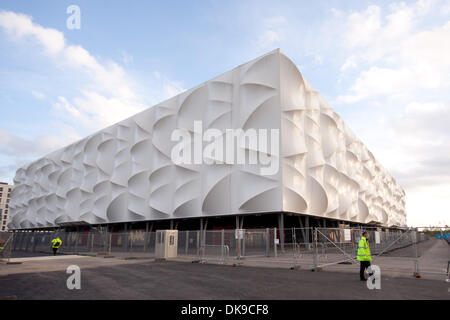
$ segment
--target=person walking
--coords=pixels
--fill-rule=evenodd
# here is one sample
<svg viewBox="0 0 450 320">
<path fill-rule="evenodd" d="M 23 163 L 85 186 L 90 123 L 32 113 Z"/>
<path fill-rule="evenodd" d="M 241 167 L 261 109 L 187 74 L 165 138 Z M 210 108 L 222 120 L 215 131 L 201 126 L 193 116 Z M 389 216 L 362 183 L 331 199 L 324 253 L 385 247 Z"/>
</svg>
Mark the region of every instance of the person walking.
<svg viewBox="0 0 450 320">
<path fill-rule="evenodd" d="M 362 281 L 366 281 L 364 274 L 365 270 L 370 267 L 372 259 L 371 256 L 368 239 L 368 234 L 365 230 L 365 232 L 363 232 L 362 236 L 358 244 L 357 259 L 360 263 L 360 280 Z"/>
<path fill-rule="evenodd" d="M 54 255 L 58 254 L 57 253 L 57 251 L 62 244 L 62 240 L 58 237 L 55 238 L 51 240 L 53 252 Z"/>
</svg>

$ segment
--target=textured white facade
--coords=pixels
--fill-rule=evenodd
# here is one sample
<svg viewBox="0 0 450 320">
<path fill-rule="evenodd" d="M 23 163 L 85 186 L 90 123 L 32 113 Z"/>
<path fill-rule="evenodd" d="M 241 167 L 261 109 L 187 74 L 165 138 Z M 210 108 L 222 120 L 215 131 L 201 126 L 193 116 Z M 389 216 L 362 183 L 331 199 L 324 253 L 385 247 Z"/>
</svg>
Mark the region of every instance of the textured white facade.
<svg viewBox="0 0 450 320">
<path fill-rule="evenodd" d="M 11 229 L 47 227 L 70 221 L 86 221 L 93 224 L 116 222 L 169 219 L 269 212 L 290 212 L 363 223 L 376 222 L 388 226 L 404 226 L 406 222 L 404 191 L 302 75 L 292 61 L 279 51 L 275 50 L 129 118 L 44 157 L 17 170 L 11 204 Z M 270 176 L 260 175 L 260 165 L 228 164 L 175 165 L 171 159 L 171 149 L 177 143 L 171 141 L 171 133 L 179 127 L 192 131 L 195 120 L 203 121 L 203 129 L 216 128 L 222 131 L 232 128 L 280 129 L 280 156 L 275 158 L 279 165 L 278 173 Z"/>
</svg>

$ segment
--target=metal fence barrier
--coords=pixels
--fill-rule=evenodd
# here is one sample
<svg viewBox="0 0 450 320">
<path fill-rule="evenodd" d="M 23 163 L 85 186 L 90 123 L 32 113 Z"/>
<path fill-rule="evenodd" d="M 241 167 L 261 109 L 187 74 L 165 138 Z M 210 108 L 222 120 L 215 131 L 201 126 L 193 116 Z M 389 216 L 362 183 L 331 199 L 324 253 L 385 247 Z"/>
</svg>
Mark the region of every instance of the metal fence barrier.
<svg viewBox="0 0 450 320">
<path fill-rule="evenodd" d="M 200 249 L 200 261 L 201 263 L 205 263 L 209 261 L 217 261 L 221 264 L 226 264 L 229 258 L 229 247 L 226 245 L 203 245 Z"/>
<path fill-rule="evenodd" d="M 195 259 L 205 262 L 212 261 L 223 263 L 233 259 L 237 261 L 262 261 L 289 264 L 293 267 L 303 267 L 316 269 L 344 264 L 355 264 L 356 260 L 358 243 L 363 231 L 369 232 L 369 244 L 373 257 L 386 259 L 393 258 L 411 258 L 414 262 L 413 266 L 416 273 L 435 272 L 449 275 L 446 271 L 447 265 L 437 270 L 426 270 L 420 264 L 421 248 L 420 243 L 428 239 L 426 235 L 413 230 L 383 230 L 379 228 L 314 228 L 287 228 L 281 230 L 277 228 L 234 230 L 191 230 L 178 232 L 178 255 Z M 62 239 L 63 243 L 58 252 L 65 254 L 85 254 L 109 257 L 130 258 L 153 258 L 155 252 L 156 232 L 146 232 L 142 230 L 134 230 L 126 232 L 109 232 L 96 230 L 88 232 L 15 232 L 12 240 L 8 241 L 9 251 L 17 251 L 51 253 L 51 240 L 58 235 Z M 7 242 L 1 236 L 0 245 Z M 3 250 L 3 256 L 7 252 Z"/>
<path fill-rule="evenodd" d="M 14 238 L 14 234 L 9 232 L 4 232 L 0 233 L 0 261 L 9 262 L 11 256 Z"/>
</svg>

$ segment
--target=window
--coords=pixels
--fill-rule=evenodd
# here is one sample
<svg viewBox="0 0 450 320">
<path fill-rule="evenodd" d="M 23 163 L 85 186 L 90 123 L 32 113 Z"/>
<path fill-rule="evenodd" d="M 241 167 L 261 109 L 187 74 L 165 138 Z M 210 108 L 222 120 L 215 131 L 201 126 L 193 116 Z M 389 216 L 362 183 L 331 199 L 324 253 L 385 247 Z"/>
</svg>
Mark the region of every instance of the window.
<svg viewBox="0 0 450 320">
<path fill-rule="evenodd" d="M 2 229 L 2 231 L 5 231 L 5 226 L 3 226 Z"/>
<path fill-rule="evenodd" d="M 7 219 L 7 215 L 4 215 L 4 219 L 6 220 Z"/>
<path fill-rule="evenodd" d="M 4 220 L 3 223 L 3 225 L 6 225 L 6 220 Z"/>
</svg>

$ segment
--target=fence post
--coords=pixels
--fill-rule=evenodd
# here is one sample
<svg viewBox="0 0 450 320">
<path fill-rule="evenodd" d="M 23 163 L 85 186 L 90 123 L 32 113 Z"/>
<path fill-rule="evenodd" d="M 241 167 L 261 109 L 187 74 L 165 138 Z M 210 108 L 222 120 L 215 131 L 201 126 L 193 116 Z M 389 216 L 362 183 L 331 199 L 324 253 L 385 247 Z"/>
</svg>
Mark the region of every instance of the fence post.
<svg viewBox="0 0 450 320">
<path fill-rule="evenodd" d="M 315 226 L 314 230 L 314 234 L 313 241 L 314 248 L 313 261 L 314 270 L 316 269 L 318 265 L 317 260 L 317 256 L 318 254 L 317 249 L 318 251 L 317 244 L 318 239 L 317 234 L 317 229 Z"/>
<path fill-rule="evenodd" d="M 270 255 L 270 233 L 269 228 L 266 228 L 266 257 L 269 257 Z"/>
<path fill-rule="evenodd" d="M 13 244 L 13 246 L 12 250 L 16 250 L 16 241 L 18 240 L 15 240 Z M 17 232 L 13 232 L 13 235 L 16 236 Z"/>
<path fill-rule="evenodd" d="M 221 234 L 221 252 L 223 261 L 224 263 L 224 229 L 222 229 Z"/>
<path fill-rule="evenodd" d="M 245 251 L 246 247 L 245 249 L 246 239 L 246 231 L 247 230 L 243 229 L 242 240 L 242 256 L 245 256 Z"/>
<path fill-rule="evenodd" d="M 20 240 L 17 242 L 19 243 L 18 250 L 22 250 L 23 239 L 24 237 L 24 232 L 20 232 Z"/>
<path fill-rule="evenodd" d="M 241 242 L 240 231 L 239 234 L 237 230 L 235 230 L 235 239 L 237 235 L 237 257 L 239 261 L 241 258 Z"/>
<path fill-rule="evenodd" d="M 415 267 L 414 276 L 418 277 L 420 273 L 419 272 L 419 264 L 418 260 L 419 260 L 418 254 L 417 241 L 417 235 L 416 231 L 412 231 L 411 234 L 413 242 L 414 251 L 415 259 L 414 258 Z"/>
<path fill-rule="evenodd" d="M 91 238 L 91 232 L 88 232 L 87 235 L 86 248 L 87 252 L 90 252 Z"/>
<path fill-rule="evenodd" d="M 186 256 L 188 254 L 189 240 L 189 231 L 186 231 L 186 235 L 185 248 L 185 252 Z"/>
<path fill-rule="evenodd" d="M 309 226 L 309 218 L 307 215 L 305 218 L 306 235 L 306 237 L 305 242 L 310 243 L 310 230 L 311 228 Z"/>
<path fill-rule="evenodd" d="M 109 232 L 109 244 L 108 253 L 111 254 L 112 248 L 112 232 Z"/>
<path fill-rule="evenodd" d="M 81 241 L 82 239 L 82 238 L 79 230 L 75 232 L 75 250 L 73 251 L 78 252 L 79 252 L 80 239 Z"/>
<path fill-rule="evenodd" d="M 38 235 L 33 233 L 32 240 L 33 238 L 31 252 L 35 252 L 36 246 Z"/>
<path fill-rule="evenodd" d="M 28 249 L 29 242 L 30 238 L 29 240 L 31 233 L 29 232 L 28 231 L 25 243 L 25 250 L 23 251 L 27 251 Z"/>
<path fill-rule="evenodd" d="M 279 214 L 279 219 L 278 224 L 279 222 L 280 236 L 280 245 L 281 251 L 283 254 L 285 250 L 284 249 L 285 236 L 284 229 L 284 214 L 282 213 Z"/>
<path fill-rule="evenodd" d="M 63 234 L 62 233 L 63 242 L 61 248 L 61 252 L 65 252 L 65 250 L 64 249 L 67 244 L 67 233 L 65 230 Z"/>
<path fill-rule="evenodd" d="M 10 240 L 11 242 L 9 250 L 8 261 L 6 262 L 10 262 L 11 254 L 12 256 L 13 247 L 15 239 L 15 235 L 16 235 L 14 231 L 11 236 L 11 240 Z"/>
<path fill-rule="evenodd" d="M 278 229 L 274 228 L 274 237 L 273 241 L 274 247 L 274 254 L 276 258 L 277 256 L 277 245 L 276 241 L 277 237 L 277 230 Z"/>
<path fill-rule="evenodd" d="M 148 233 L 148 226 L 147 224 L 147 229 L 144 234 L 144 242 L 143 251 L 146 252 L 147 245 Z"/>
<path fill-rule="evenodd" d="M 200 245 L 200 231 L 197 231 L 197 255 L 199 255 L 200 251 L 199 253 Z"/>
<path fill-rule="evenodd" d="M 70 235 L 70 248 L 71 252 L 75 252 L 76 250 L 77 238 L 77 234 L 75 232 L 71 232 Z"/>
</svg>

